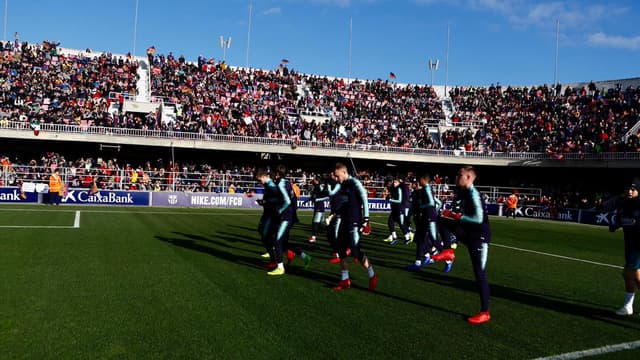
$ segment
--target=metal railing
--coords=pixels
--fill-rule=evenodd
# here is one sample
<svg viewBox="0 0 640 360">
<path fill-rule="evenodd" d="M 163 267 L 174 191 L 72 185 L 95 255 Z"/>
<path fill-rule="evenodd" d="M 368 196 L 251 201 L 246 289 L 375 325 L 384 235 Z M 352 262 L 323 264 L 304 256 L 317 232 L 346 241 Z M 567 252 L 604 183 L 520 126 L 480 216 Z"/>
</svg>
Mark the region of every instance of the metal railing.
<svg viewBox="0 0 640 360">
<path fill-rule="evenodd" d="M 263 187 L 252 174 L 240 173 L 233 171 L 223 171 L 215 169 L 208 171 L 168 171 L 164 169 L 149 169 L 129 168 L 125 169 L 109 167 L 103 168 L 101 163 L 91 167 L 59 167 L 13 164 L 6 166 L 0 166 L 0 187 L 7 186 L 20 186 L 25 183 L 48 184 L 50 176 L 54 169 L 58 170 L 65 187 L 78 188 L 92 188 L 95 180 L 97 189 L 120 190 L 217 192 L 215 193 L 243 193 L 253 191 Z M 292 176 L 287 179 L 299 185 L 302 195 L 310 195 L 313 188 L 312 182 L 313 176 L 298 177 Z M 367 188 L 372 196 L 380 198 L 384 196 L 384 181 L 380 180 L 367 181 Z M 107 165 L 110 161 L 104 161 Z"/>
<path fill-rule="evenodd" d="M 101 168 L 99 163 L 96 167 L 55 167 L 59 172 L 65 187 L 80 188 L 92 188 L 94 180 L 98 189 L 119 190 L 166 191 L 186 191 L 227 193 L 231 192 L 244 193 L 262 187 L 255 179 L 253 175 L 216 170 L 208 171 L 167 171 L 163 169 L 144 170 L 140 169 Z M 13 164 L 7 166 L 0 166 L 0 186 L 19 186 L 24 183 L 47 184 L 54 168 L 41 166 Z M 292 178 L 292 181 L 301 182 L 303 178 Z"/>
<path fill-rule="evenodd" d="M 228 171 L 215 170 L 198 172 L 180 171 L 175 172 L 156 169 L 148 170 L 137 169 L 103 168 L 98 165 L 94 167 L 56 167 L 60 174 L 65 188 L 91 188 L 95 185 L 98 189 L 136 191 L 184 191 L 218 193 L 246 193 L 263 187 L 252 175 Z M 8 166 L 0 166 L 0 187 L 11 186 L 20 186 L 25 183 L 42 184 L 48 184 L 53 168 L 49 167 L 19 164 L 12 164 Z M 487 203 L 495 203 L 507 198 L 514 190 L 524 199 L 531 198 L 538 202 L 542 197 L 542 192 L 540 188 L 513 188 L 494 186 L 477 186 L 478 190 L 485 195 Z M 370 198 L 385 198 L 388 193 L 386 189 L 384 180 L 366 180 L 365 185 Z M 450 201 L 454 195 L 454 185 L 445 183 L 437 184 L 431 184 L 435 196 L 444 201 Z M 313 188 L 312 182 L 313 176 L 304 177 L 289 177 L 290 181 L 297 183 L 303 196 L 310 195 Z"/>
<path fill-rule="evenodd" d="M 215 134 L 184 132 L 169 130 L 150 130 L 94 126 L 84 127 L 76 125 L 42 123 L 40 127 L 41 132 L 112 136 L 138 137 L 196 141 L 278 146 L 290 146 L 295 143 L 298 147 L 313 149 L 321 149 L 371 153 L 373 157 L 377 153 L 402 154 L 441 157 L 502 160 L 537 161 L 555 159 L 554 155 L 540 152 L 496 152 L 430 149 L 361 144 L 346 144 L 301 140 Z M 608 152 L 604 153 L 562 153 L 564 160 L 578 161 L 589 160 L 640 160 L 640 152 Z M 31 130 L 30 124 L 26 122 L 5 121 L 0 123 L 0 129 L 23 131 Z"/>
</svg>

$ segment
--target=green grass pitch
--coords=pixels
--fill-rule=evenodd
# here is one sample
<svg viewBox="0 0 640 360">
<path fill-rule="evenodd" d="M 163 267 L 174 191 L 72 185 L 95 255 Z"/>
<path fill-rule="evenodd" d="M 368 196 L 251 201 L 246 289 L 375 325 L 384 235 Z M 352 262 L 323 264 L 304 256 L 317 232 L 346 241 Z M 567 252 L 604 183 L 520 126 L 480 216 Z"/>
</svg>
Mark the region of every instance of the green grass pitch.
<svg viewBox="0 0 640 360">
<path fill-rule="evenodd" d="M 381 241 L 386 235 L 386 214 L 373 214 L 373 233 L 362 241 L 380 279 L 377 293 L 367 292 L 367 273 L 357 264 L 351 265 L 352 289 L 334 293 L 330 288 L 339 280 L 339 265 L 329 264 L 329 249 L 323 235 L 315 246 L 308 244 L 310 212 L 301 212 L 302 223 L 295 226 L 290 239 L 314 257 L 310 269 L 305 271 L 301 260 L 296 258 L 284 277 L 267 277 L 259 254 L 263 251 L 256 229 L 259 215 L 257 211 L 192 209 L 20 206 L 0 206 L 0 353 L 3 358 L 156 358 L 275 359 L 405 359 L 432 358 L 512 359 L 533 358 L 640 340 L 640 315 L 620 319 L 611 312 L 622 304 L 624 292 L 620 269 L 606 265 L 623 265 L 622 233 L 609 234 L 607 228 L 542 221 L 492 219 L 494 245 L 490 247 L 488 273 L 492 294 L 492 322 L 481 326 L 467 325 L 465 318 L 478 312 L 479 301 L 466 248 L 460 246 L 452 273 L 444 275 L 440 263 L 415 274 L 402 269 L 413 261 L 414 245 L 388 246 Z M 517 250 L 505 246 L 559 255 L 596 262 L 588 263 Z M 610 354 L 604 358 L 639 358 L 638 350 Z M 81 213 L 80 228 L 73 228 L 77 209 Z"/>
</svg>

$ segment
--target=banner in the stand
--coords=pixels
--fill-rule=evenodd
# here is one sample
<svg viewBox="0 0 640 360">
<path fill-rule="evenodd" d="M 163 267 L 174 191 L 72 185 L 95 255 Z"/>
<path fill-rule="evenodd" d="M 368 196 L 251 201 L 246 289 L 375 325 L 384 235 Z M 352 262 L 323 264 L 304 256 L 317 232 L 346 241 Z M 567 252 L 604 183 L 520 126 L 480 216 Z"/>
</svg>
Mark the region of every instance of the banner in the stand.
<svg viewBox="0 0 640 360">
<path fill-rule="evenodd" d="M 122 191 L 102 190 L 95 192 L 95 193 L 88 189 L 69 189 L 67 193 L 62 197 L 61 203 L 66 204 L 99 205 L 116 205 L 139 206 L 150 206 L 150 199 L 149 192 L 137 191 Z"/>
<path fill-rule="evenodd" d="M 0 189 L 0 203 L 38 203 L 38 194 L 31 192 L 32 193 L 22 191 L 18 188 L 12 187 L 4 187 Z"/>
</svg>

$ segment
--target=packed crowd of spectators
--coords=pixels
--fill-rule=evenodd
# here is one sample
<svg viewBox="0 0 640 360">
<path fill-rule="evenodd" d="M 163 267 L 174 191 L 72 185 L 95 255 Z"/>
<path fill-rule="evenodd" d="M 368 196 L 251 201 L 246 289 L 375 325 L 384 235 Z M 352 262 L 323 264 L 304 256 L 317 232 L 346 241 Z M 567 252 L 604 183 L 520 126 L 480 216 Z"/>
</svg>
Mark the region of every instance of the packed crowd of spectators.
<svg viewBox="0 0 640 360">
<path fill-rule="evenodd" d="M 19 186 L 24 182 L 47 183 L 54 170 L 58 169 L 66 186 L 74 188 L 89 188 L 94 186 L 98 189 L 111 190 L 177 191 L 210 192 L 245 192 L 255 187 L 255 181 L 253 177 L 254 168 L 246 166 L 239 167 L 232 164 L 225 164 L 218 168 L 213 168 L 209 165 L 189 162 L 183 164 L 168 162 L 158 159 L 154 161 L 147 161 L 141 164 L 122 163 L 116 158 L 111 159 L 95 158 L 79 158 L 75 160 L 68 160 L 62 155 L 52 152 L 48 152 L 39 159 L 32 159 L 26 163 L 17 158 L 12 162 L 8 156 L 0 156 L 0 162 L 3 166 L 0 170 L 0 186 Z"/>
<path fill-rule="evenodd" d="M 630 152 L 640 151 L 640 145 L 637 134 L 631 136 L 626 140 L 622 138 L 640 119 L 640 87 L 598 89 L 592 81 L 588 86 L 576 89 L 567 87 L 563 91 L 561 85 L 554 88 L 545 85 L 531 88 L 519 88 L 496 86 L 485 88 L 455 88 L 451 90 L 450 95 L 456 111 L 453 122 L 468 121 L 483 122 L 484 126 L 474 134 L 467 132 L 449 141 L 455 146 L 469 146 L 475 149 L 483 149 L 496 152 L 546 152 L 557 158 L 561 158 L 564 153 L 575 152 L 579 153 Z"/>
<path fill-rule="evenodd" d="M 30 44 L 18 41 L 17 34 L 15 41 L 0 42 L 0 118 L 4 121 L 18 121 L 79 124 L 83 121 L 101 124 L 106 123 L 105 119 L 113 120 L 107 111 L 110 104 L 108 96 L 110 92 L 136 94 L 137 62 L 104 54 L 95 56 L 83 55 L 64 55 L 59 52 L 58 43 L 44 41 L 40 44 Z"/>
<path fill-rule="evenodd" d="M 390 146 L 421 147 L 435 146 L 428 135 L 427 120 L 441 117 L 441 109 L 435 93 L 431 87 L 419 86 L 401 86 L 385 81 L 364 82 L 360 81 L 347 82 L 343 79 L 335 79 L 299 74 L 282 63 L 276 71 L 267 71 L 256 69 L 232 69 L 224 63 L 218 63 L 199 58 L 197 63 L 187 63 L 183 57 L 176 58 L 171 55 L 148 56 L 153 65 L 151 88 L 153 96 L 158 96 L 180 105 L 175 124 L 168 125 L 156 122 L 146 126 L 156 129 L 166 126 L 172 126 L 174 130 L 219 134 L 226 134 L 286 139 L 298 139 L 329 143 L 342 143 Z M 312 114 L 316 117 L 308 118 L 302 114 Z"/>
<path fill-rule="evenodd" d="M 446 121 L 443 108 L 433 88 L 428 86 L 402 85 L 386 80 L 362 81 L 307 75 L 290 70 L 286 60 L 275 70 L 232 68 L 225 63 L 199 57 L 195 63 L 173 55 L 156 55 L 154 47 L 147 53 L 150 66 L 150 96 L 162 99 L 166 106 L 176 106 L 175 118 L 164 118 L 160 109 L 148 114 L 123 112 L 124 95 L 136 95 L 138 62 L 129 56 L 117 57 L 110 54 L 91 54 L 90 49 L 79 55 L 61 54 L 57 43 L 44 41 L 40 44 L 19 43 L 17 36 L 15 41 L 0 42 L 0 121 L 65 123 L 141 129 L 165 130 L 311 141 L 329 144 L 359 144 L 363 145 L 493 152 L 545 152 L 554 158 L 562 158 L 564 153 L 587 153 L 640 151 L 640 142 L 637 135 L 622 138 L 639 119 L 640 88 L 598 89 L 594 84 L 578 89 L 545 86 L 516 88 L 503 86 L 453 88 L 450 92 L 453 114 Z M 119 101 L 119 111 L 108 111 L 112 101 Z M 478 123 L 477 127 L 455 126 Z M 450 120 L 454 126 L 441 126 Z"/>
</svg>

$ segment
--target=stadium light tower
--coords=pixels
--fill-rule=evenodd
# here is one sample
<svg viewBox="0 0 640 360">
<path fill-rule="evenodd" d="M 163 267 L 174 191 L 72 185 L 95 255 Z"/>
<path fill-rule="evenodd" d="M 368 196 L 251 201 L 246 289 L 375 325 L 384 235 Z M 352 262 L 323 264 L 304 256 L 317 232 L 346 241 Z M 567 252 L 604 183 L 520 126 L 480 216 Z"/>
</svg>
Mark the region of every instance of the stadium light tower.
<svg viewBox="0 0 640 360">
<path fill-rule="evenodd" d="M 252 1 L 250 1 L 249 6 L 248 27 L 247 36 L 246 57 L 245 67 L 248 68 L 249 66 L 249 58 L 251 38 L 251 29 L 252 11 L 253 7 L 252 6 Z"/>
<path fill-rule="evenodd" d="M 4 14 L 3 31 L 3 40 L 6 41 L 7 39 L 7 29 L 8 11 L 8 0 L 5 0 Z"/>
<path fill-rule="evenodd" d="M 136 52 L 137 32 L 138 19 L 139 5 L 139 0 L 136 0 L 135 9 L 134 24 L 133 39 L 133 43 L 132 56 L 135 57 Z"/>
<path fill-rule="evenodd" d="M 554 72 L 554 82 L 553 86 L 555 87 L 558 83 L 558 53 L 559 45 L 558 47 L 559 39 L 559 20 L 556 20 L 555 44 L 555 51 Z"/>
<path fill-rule="evenodd" d="M 438 70 L 439 65 L 439 61 L 438 59 L 434 60 L 430 59 L 428 61 L 428 66 L 431 73 L 431 87 L 433 87 L 433 84 L 434 72 Z"/>
<path fill-rule="evenodd" d="M 219 38 L 219 44 L 220 46 L 223 50 L 223 61 L 227 62 L 226 61 L 226 50 L 230 48 L 231 44 L 231 37 L 228 37 L 225 41 L 224 36 L 221 35 Z"/>
</svg>

